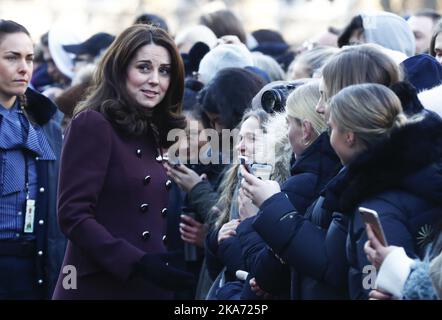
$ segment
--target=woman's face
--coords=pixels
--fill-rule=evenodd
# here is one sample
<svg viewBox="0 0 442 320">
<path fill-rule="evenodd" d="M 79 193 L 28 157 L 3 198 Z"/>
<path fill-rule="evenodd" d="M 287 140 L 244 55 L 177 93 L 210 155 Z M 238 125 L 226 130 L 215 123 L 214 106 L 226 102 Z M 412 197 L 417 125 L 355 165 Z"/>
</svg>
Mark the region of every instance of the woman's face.
<svg viewBox="0 0 442 320">
<path fill-rule="evenodd" d="M 330 133 L 330 143 L 336 153 L 340 159 L 342 164 L 345 165 L 354 158 L 356 157 L 357 153 L 357 149 L 353 148 L 349 140 L 350 139 L 349 135 L 353 135 L 353 133 L 346 132 L 340 129 L 339 128 L 331 115 L 330 115 L 327 123 L 329 127 Z"/>
<path fill-rule="evenodd" d="M 151 109 L 155 107 L 162 101 L 166 94 L 170 84 L 171 70 L 171 57 L 166 48 L 155 44 L 148 44 L 139 49 L 129 64 L 127 72 L 127 79 L 126 86 L 128 93 L 140 106 Z"/>
<path fill-rule="evenodd" d="M 315 111 L 319 114 L 325 118 L 326 101 L 325 100 L 326 89 L 325 85 L 324 80 L 325 79 L 321 78 L 319 86 L 320 95 L 320 99 L 318 102 L 318 103 L 315 108 Z"/>
<path fill-rule="evenodd" d="M 32 41 L 26 33 L 12 33 L 4 36 L 0 44 L 0 103 L 9 108 L 15 100 L 15 96 L 24 94 L 32 77 L 34 53 Z"/>
<path fill-rule="evenodd" d="M 253 160 L 256 152 L 258 151 L 258 147 L 256 142 L 262 138 L 262 131 L 260 128 L 259 121 L 254 117 L 250 117 L 245 121 L 244 121 L 241 127 L 239 134 L 239 141 L 236 148 L 238 155 L 247 157 L 248 159 Z"/>
<path fill-rule="evenodd" d="M 180 157 L 186 157 L 185 161 L 186 160 L 190 161 L 190 163 L 196 163 L 199 159 L 199 155 L 205 152 L 201 150 L 205 150 L 209 146 L 208 144 L 209 140 L 202 124 L 202 123 L 191 116 L 187 116 L 187 125 L 185 130 L 186 132 L 186 139 L 181 139 L 179 146 L 179 153 Z"/>
<path fill-rule="evenodd" d="M 305 65 L 300 62 L 296 62 L 296 60 L 293 65 L 289 71 L 288 72 L 290 79 L 294 80 L 306 78 L 310 78 L 311 77 Z"/>
<path fill-rule="evenodd" d="M 297 157 L 302 154 L 306 147 L 305 143 L 303 143 L 303 133 L 302 124 L 299 120 L 289 116 L 286 117 L 289 128 L 288 135 L 290 144 L 295 155 Z"/>
<path fill-rule="evenodd" d="M 442 64 L 442 32 L 440 32 L 437 37 L 436 37 L 434 46 L 435 56 L 436 60 L 441 64 Z"/>
</svg>

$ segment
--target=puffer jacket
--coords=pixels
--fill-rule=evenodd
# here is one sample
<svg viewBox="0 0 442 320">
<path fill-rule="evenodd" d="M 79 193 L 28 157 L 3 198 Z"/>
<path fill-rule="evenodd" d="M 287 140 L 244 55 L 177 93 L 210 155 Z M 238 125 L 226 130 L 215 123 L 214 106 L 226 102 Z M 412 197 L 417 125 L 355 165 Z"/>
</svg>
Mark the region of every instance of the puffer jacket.
<svg viewBox="0 0 442 320">
<path fill-rule="evenodd" d="M 347 277 L 344 271 L 341 276 L 334 271 L 341 269 L 342 260 L 345 260 L 345 253 L 346 221 L 338 214 L 334 214 L 334 210 L 323 209 L 324 193 L 323 189 L 337 173 L 341 167 L 340 162 L 330 145 L 328 134 L 323 133 L 302 155 L 295 163 L 292 173 L 293 175 L 287 182 L 291 187 L 291 192 L 287 193 L 282 192 L 274 195 L 263 203 L 253 225 L 255 229 L 279 258 L 292 268 L 291 289 L 291 298 L 296 299 L 330 299 L 342 296 L 342 287 L 346 285 L 344 280 L 338 280 Z M 261 261 L 254 266 L 258 283 L 265 285 L 276 284 L 276 278 L 271 279 L 266 273 Z M 328 260 L 336 257 L 337 267 Z M 270 257 L 265 251 L 262 255 Z M 339 288 L 335 290 L 329 286 Z M 341 241 L 342 251 L 339 245 Z"/>
<path fill-rule="evenodd" d="M 351 299 L 366 299 L 370 288 L 363 288 L 364 273 L 364 267 L 370 264 L 367 259 L 363 249 L 366 239 L 365 228 L 357 208 L 361 206 L 377 211 L 389 245 L 403 246 L 408 256 L 414 259 L 422 257 L 424 247 L 430 239 L 427 229 L 439 218 L 442 211 L 442 120 L 436 115 L 432 113 L 425 113 L 425 118 L 421 121 L 410 124 L 394 132 L 389 139 L 361 155 L 350 164 L 341 184 L 340 197 L 340 204 L 344 212 L 350 217 L 349 232 L 347 242 L 347 255 L 350 266 L 349 275 L 349 287 Z"/>
</svg>

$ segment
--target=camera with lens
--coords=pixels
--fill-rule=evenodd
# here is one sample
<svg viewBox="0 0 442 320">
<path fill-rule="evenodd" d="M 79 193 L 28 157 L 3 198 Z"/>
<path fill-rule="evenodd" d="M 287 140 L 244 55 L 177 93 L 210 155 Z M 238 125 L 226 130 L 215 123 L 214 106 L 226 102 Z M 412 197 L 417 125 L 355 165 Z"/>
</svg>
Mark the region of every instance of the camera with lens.
<svg viewBox="0 0 442 320">
<path fill-rule="evenodd" d="M 294 84 L 289 83 L 287 84 L 277 85 L 271 89 L 264 91 L 261 97 L 261 103 L 262 107 L 266 112 L 270 113 L 277 112 L 281 112 L 285 110 L 286 100 L 288 96 L 297 86 Z"/>
</svg>

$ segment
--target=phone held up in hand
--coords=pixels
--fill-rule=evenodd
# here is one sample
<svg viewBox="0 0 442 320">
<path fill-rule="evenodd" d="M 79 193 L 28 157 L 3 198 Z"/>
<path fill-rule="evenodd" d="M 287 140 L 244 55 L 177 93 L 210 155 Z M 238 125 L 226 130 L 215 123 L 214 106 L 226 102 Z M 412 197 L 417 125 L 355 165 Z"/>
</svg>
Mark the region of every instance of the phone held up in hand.
<svg viewBox="0 0 442 320">
<path fill-rule="evenodd" d="M 240 162 L 240 164 L 244 166 L 247 171 L 262 180 L 269 180 L 272 170 L 272 165 L 268 164 L 255 163 L 251 163 L 247 158 L 243 156 L 239 156 Z"/>
<path fill-rule="evenodd" d="M 252 164 L 252 171 L 255 176 L 262 180 L 269 180 L 272 172 L 272 165 L 268 164 L 265 164 L 256 163 Z"/>
<path fill-rule="evenodd" d="M 252 174 L 252 172 L 251 163 L 247 157 L 243 156 L 239 156 L 240 162 L 240 164 L 244 166 L 247 172 Z"/>
<path fill-rule="evenodd" d="M 367 225 L 370 225 L 371 228 L 376 237 L 381 243 L 384 246 L 388 246 L 384 232 L 377 212 L 374 210 L 362 207 L 359 207 L 358 209 L 362 217 L 363 222 Z"/>
</svg>

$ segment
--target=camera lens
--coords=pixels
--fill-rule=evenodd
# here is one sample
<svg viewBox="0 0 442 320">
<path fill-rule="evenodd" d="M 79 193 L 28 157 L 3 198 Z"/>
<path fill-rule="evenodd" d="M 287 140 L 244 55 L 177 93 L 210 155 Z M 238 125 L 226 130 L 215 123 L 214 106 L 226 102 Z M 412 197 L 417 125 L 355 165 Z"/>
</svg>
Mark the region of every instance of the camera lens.
<svg viewBox="0 0 442 320">
<path fill-rule="evenodd" d="M 274 89 L 273 89 L 265 91 L 262 95 L 261 100 L 261 104 L 264 110 L 269 113 L 273 112 L 278 106 L 278 102 L 280 99 L 279 92 Z"/>
</svg>

